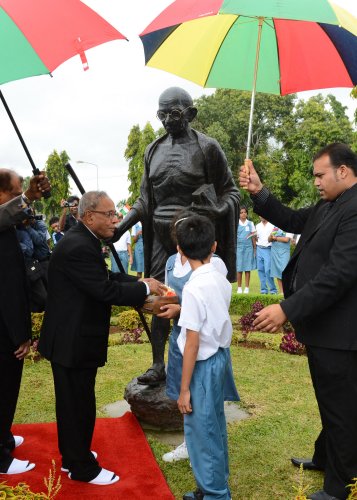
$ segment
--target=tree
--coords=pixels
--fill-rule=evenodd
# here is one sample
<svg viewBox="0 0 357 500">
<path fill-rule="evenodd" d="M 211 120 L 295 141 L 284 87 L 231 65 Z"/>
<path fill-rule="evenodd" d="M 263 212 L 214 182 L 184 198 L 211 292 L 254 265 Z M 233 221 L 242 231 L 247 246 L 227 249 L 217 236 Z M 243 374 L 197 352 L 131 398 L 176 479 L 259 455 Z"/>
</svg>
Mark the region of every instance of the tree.
<svg viewBox="0 0 357 500">
<path fill-rule="evenodd" d="M 130 195 L 127 202 L 131 206 L 139 196 L 140 192 L 140 187 L 144 169 L 144 155 L 146 147 L 153 141 L 156 139 L 157 135 L 149 122 L 145 126 L 141 131 L 139 125 L 134 125 L 129 134 L 127 147 L 124 154 L 126 159 L 129 163 L 128 174 L 128 179 L 130 183 L 129 190 Z"/>
<path fill-rule="evenodd" d="M 312 182 L 312 157 L 320 148 L 331 142 L 342 141 L 352 145 L 357 143 L 357 137 L 346 114 L 346 109 L 332 94 L 324 98 L 320 95 L 314 96 L 306 101 L 297 99 L 297 95 L 279 96 L 257 93 L 253 122 L 253 133 L 251 155 L 257 170 L 262 179 L 283 202 L 295 206 L 304 206 L 314 203 L 318 196 Z M 199 111 L 193 127 L 217 139 L 226 153 L 228 163 L 235 177 L 245 157 L 250 105 L 250 92 L 220 89 L 210 96 L 202 96 L 194 102 Z M 242 190 L 242 203 L 249 207 L 251 203 L 247 193 Z"/>
<path fill-rule="evenodd" d="M 251 93 L 243 91 L 220 89 L 210 96 L 202 96 L 194 102 L 199 112 L 192 126 L 198 130 L 217 139 L 225 152 L 230 167 L 235 176 L 239 167 L 243 162 L 246 154 L 247 138 L 249 122 Z M 257 156 L 268 149 L 270 140 L 275 137 L 275 131 L 292 112 L 296 95 L 291 95 L 282 97 L 268 94 L 256 94 L 255 111 L 253 117 L 253 132 L 251 152 L 251 156 L 255 161 L 258 171 Z"/>
<path fill-rule="evenodd" d="M 61 200 L 67 198 L 69 194 L 69 182 L 68 173 L 64 165 L 69 161 L 69 157 L 66 151 L 59 153 L 55 150 L 49 155 L 46 164 L 46 172 L 51 184 L 51 197 L 47 199 L 41 199 L 44 212 L 48 218 L 59 214 Z"/>
<path fill-rule="evenodd" d="M 317 201 L 318 195 L 313 185 L 312 172 L 312 157 L 320 149 L 329 143 L 336 142 L 352 143 L 353 137 L 352 125 L 346 114 L 346 109 L 332 94 L 325 97 L 319 94 L 305 101 L 300 99 L 296 105 L 294 112 L 277 132 L 277 139 L 280 143 L 281 159 L 285 175 L 277 179 L 273 179 L 271 184 L 267 178 L 268 185 L 280 184 L 279 188 L 284 202 L 296 207 L 307 206 Z"/>
</svg>

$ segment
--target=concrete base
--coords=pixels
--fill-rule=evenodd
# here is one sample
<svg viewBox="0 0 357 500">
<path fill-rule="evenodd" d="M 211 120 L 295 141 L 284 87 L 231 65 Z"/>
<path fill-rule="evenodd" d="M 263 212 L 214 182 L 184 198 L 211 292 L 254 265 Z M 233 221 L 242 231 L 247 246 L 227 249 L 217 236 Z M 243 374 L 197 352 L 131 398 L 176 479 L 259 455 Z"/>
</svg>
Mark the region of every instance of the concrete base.
<svg viewBox="0 0 357 500">
<path fill-rule="evenodd" d="M 140 422 L 146 434 L 151 436 L 157 439 L 161 442 L 170 446 L 175 447 L 183 442 L 183 431 L 161 431 L 152 427 L 154 426 L 147 425 L 143 422 Z M 240 408 L 238 404 L 230 402 L 225 402 L 225 414 L 227 423 L 233 423 L 248 418 L 249 414 Z M 123 416 L 127 411 L 131 411 L 130 406 L 125 400 L 121 400 L 107 405 L 103 408 L 109 417 L 116 418 Z"/>
<path fill-rule="evenodd" d="M 129 404 L 133 413 L 138 419 L 145 429 L 149 428 L 154 430 L 167 431 L 181 431 L 183 428 L 183 421 L 182 416 L 178 409 L 176 402 L 168 398 L 166 394 L 166 386 L 164 382 L 154 388 L 146 385 L 142 385 L 137 382 L 137 378 L 134 378 L 126 387 L 124 397 Z"/>
</svg>

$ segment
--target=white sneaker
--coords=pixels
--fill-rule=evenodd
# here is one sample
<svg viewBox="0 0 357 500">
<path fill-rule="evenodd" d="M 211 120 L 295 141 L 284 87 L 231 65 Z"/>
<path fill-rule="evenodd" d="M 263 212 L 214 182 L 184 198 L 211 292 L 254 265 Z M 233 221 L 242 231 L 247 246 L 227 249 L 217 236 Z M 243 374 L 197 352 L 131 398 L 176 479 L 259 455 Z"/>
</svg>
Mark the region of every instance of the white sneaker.
<svg viewBox="0 0 357 500">
<path fill-rule="evenodd" d="M 244 293 L 242 292 L 242 288 L 240 287 L 237 288 L 237 293 L 240 294 Z"/>
<path fill-rule="evenodd" d="M 245 287 L 243 294 L 244 292 L 244 294 L 248 294 L 249 292 L 249 287 Z"/>
<path fill-rule="evenodd" d="M 162 457 L 163 461 L 168 462 L 173 462 L 181 460 L 188 459 L 189 457 L 186 445 L 186 443 L 184 442 L 172 451 L 164 454 Z"/>
</svg>

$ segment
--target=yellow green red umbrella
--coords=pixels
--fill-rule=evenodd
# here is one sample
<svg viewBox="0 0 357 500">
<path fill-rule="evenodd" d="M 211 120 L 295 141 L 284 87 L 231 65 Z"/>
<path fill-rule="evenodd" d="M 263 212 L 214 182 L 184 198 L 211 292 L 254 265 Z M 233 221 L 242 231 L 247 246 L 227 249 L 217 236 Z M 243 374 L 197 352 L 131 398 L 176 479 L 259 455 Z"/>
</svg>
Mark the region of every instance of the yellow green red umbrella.
<svg viewBox="0 0 357 500">
<path fill-rule="evenodd" d="M 352 87 L 357 84 L 357 19 L 344 9 L 327 0 L 220 0 L 174 0 L 140 35 L 144 48 L 146 65 L 170 72 L 194 82 L 204 87 L 252 90 L 252 104 L 248 139 L 247 158 L 249 154 L 255 91 L 284 95 L 300 91 L 338 87 Z"/>
</svg>

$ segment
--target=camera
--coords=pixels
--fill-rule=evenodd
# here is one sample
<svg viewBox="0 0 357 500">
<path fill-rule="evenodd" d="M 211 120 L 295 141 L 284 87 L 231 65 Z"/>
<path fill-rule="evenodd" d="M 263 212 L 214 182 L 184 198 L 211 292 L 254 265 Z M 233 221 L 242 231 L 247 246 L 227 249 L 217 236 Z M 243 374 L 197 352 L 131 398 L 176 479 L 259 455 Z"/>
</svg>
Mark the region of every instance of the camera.
<svg viewBox="0 0 357 500">
<path fill-rule="evenodd" d="M 61 206 L 68 208 L 77 206 L 77 204 L 75 203 L 70 203 L 66 202 Z"/>
<path fill-rule="evenodd" d="M 39 221 L 42 220 L 43 220 L 43 214 L 38 214 L 34 216 L 34 219 Z"/>
</svg>

